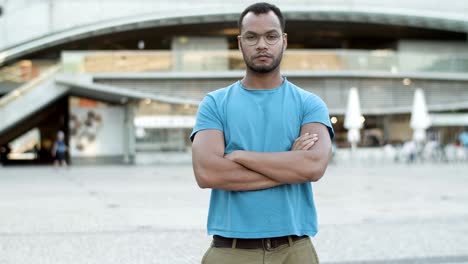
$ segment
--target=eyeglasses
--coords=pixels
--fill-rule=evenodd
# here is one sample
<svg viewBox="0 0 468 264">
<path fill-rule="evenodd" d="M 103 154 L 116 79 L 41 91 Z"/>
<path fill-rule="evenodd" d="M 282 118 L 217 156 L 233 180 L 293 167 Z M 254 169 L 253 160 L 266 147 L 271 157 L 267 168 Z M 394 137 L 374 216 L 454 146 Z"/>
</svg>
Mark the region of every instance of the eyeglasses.
<svg viewBox="0 0 468 264">
<path fill-rule="evenodd" d="M 281 35 L 280 33 L 273 31 L 275 32 L 270 32 L 263 34 L 250 33 L 250 32 L 238 36 L 248 45 L 251 46 L 257 45 L 261 37 L 263 37 L 265 41 L 268 45 L 275 45 L 281 38 L 282 37 L 286 35 L 286 33 L 282 33 Z"/>
</svg>

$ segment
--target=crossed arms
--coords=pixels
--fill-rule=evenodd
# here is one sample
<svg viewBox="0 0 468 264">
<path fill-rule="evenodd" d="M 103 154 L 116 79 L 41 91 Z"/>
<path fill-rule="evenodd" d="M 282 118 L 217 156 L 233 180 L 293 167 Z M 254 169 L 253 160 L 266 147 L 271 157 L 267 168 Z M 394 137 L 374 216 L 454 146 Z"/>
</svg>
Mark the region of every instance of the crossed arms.
<svg viewBox="0 0 468 264">
<path fill-rule="evenodd" d="M 237 191 L 244 191 L 264 189 L 284 184 L 290 184 L 317 181 L 324 175 L 331 153 L 331 140 L 326 126 L 320 123 L 309 123 L 302 126 L 299 138 L 294 141 L 291 151 L 279 152 L 266 152 L 236 151 L 224 155 L 225 145 L 223 132 L 218 130 L 204 130 L 197 132 L 193 141 L 192 150 L 193 169 L 197 183 L 202 188 L 207 188 Z"/>
</svg>

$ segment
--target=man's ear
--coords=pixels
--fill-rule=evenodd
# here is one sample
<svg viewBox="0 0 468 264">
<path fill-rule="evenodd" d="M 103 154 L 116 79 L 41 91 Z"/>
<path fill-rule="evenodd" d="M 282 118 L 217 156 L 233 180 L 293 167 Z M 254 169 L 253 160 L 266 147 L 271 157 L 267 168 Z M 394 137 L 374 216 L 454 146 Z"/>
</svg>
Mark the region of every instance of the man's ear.
<svg viewBox="0 0 468 264">
<path fill-rule="evenodd" d="M 284 33 L 283 42 L 283 51 L 286 50 L 287 46 L 287 33 Z"/>
<path fill-rule="evenodd" d="M 241 40 L 241 36 L 239 34 L 237 37 L 238 45 L 239 52 L 240 50 L 242 52 Z"/>
</svg>

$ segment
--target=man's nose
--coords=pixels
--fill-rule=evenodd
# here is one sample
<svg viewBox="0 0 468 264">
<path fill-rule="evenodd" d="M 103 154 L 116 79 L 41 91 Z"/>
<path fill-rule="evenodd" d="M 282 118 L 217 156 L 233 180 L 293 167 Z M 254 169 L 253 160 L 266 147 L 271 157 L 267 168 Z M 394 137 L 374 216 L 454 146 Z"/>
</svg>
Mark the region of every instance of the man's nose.
<svg viewBox="0 0 468 264">
<path fill-rule="evenodd" d="M 257 45 L 257 49 L 266 49 L 268 46 L 266 42 L 265 38 L 262 34 L 260 37 L 259 35 L 259 39 Z"/>
</svg>

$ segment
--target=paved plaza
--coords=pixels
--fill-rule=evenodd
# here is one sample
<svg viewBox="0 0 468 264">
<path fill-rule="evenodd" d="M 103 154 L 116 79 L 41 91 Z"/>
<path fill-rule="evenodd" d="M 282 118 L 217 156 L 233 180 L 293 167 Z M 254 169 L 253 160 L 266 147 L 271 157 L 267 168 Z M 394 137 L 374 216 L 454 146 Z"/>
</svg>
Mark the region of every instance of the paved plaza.
<svg viewBox="0 0 468 264">
<path fill-rule="evenodd" d="M 190 163 L 180 164 L 141 166 L 83 166 L 56 170 L 52 167 L 0 167 L 0 264 L 102 264 L 199 263 L 211 239 L 205 234 L 205 224 L 210 191 L 197 188 Z M 361 164 L 357 166 L 332 164 L 323 179 L 314 185 L 315 198 L 319 215 L 319 233 L 313 240 L 323 264 L 387 263 L 392 264 L 431 263 L 468 263 L 468 164 L 460 164 Z"/>
</svg>

